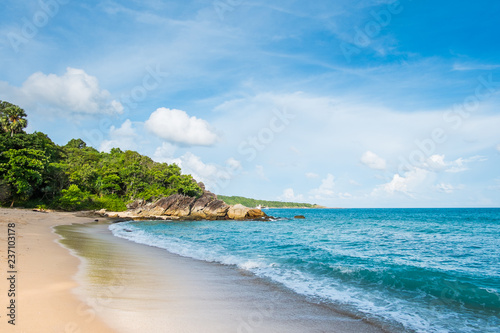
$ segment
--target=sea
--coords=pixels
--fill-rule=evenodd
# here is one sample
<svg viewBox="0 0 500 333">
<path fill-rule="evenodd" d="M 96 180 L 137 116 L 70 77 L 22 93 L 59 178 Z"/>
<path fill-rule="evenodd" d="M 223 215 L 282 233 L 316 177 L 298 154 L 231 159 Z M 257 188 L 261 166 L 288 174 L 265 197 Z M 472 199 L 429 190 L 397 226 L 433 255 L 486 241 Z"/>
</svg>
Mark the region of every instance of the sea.
<svg viewBox="0 0 500 333">
<path fill-rule="evenodd" d="M 108 227 L 115 236 L 138 243 L 160 248 L 175 254 L 199 260 L 232 266 L 306 297 L 311 302 L 330 305 L 364 319 L 401 328 L 408 332 L 450 332 L 471 333 L 500 332 L 500 209 L 451 209 L 266 209 L 265 213 L 276 218 L 269 221 L 136 221 L 113 224 Z M 306 219 L 294 219 L 295 215 L 304 215 Z"/>
</svg>

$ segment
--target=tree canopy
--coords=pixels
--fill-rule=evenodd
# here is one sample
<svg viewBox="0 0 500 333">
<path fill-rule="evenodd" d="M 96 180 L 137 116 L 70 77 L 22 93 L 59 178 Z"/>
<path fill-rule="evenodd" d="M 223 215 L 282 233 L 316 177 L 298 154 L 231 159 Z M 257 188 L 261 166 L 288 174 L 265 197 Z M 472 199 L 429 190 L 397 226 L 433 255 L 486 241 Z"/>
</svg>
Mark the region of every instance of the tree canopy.
<svg viewBox="0 0 500 333">
<path fill-rule="evenodd" d="M 153 200 L 160 197 L 177 193 L 192 196 L 199 196 L 204 192 L 190 175 L 183 175 L 178 165 L 155 162 L 150 158 L 133 151 L 124 151 L 114 147 L 109 153 L 101 152 L 89 146 L 81 139 L 73 139 L 63 146 L 56 145 L 47 135 L 39 132 L 29 134 L 23 133 L 26 123 L 24 110 L 7 102 L 0 102 L 0 117 L 2 121 L 2 130 L 0 134 L 0 204 L 9 202 L 27 206 L 44 206 L 69 210 L 106 208 L 112 210 L 126 210 L 125 204 L 129 201 L 137 199 Z"/>
<path fill-rule="evenodd" d="M 259 200 L 248 198 L 236 196 L 228 196 L 218 195 L 218 198 L 228 204 L 231 205 L 241 204 L 248 207 L 255 207 L 259 206 L 273 208 L 319 208 L 323 207 L 314 204 L 302 203 L 287 202 L 277 201 L 269 201 Z"/>
<path fill-rule="evenodd" d="M 24 118 L 27 116 L 24 110 L 18 106 L 4 101 L 0 101 L 0 124 L 3 131 L 7 133 L 10 133 L 11 137 L 16 133 L 19 133 L 23 131 L 23 129 L 27 127 L 27 120 Z"/>
</svg>

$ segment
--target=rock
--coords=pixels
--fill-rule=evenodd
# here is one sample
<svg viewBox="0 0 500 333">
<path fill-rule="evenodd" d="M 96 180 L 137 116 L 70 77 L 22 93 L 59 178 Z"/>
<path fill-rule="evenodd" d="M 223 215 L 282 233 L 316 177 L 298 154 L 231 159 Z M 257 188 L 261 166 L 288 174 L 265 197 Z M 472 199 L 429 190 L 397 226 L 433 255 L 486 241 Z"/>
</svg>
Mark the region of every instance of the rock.
<svg viewBox="0 0 500 333">
<path fill-rule="evenodd" d="M 191 208 L 196 199 L 192 197 L 176 194 L 166 199 L 174 197 L 172 200 L 175 201 L 164 211 L 163 215 L 171 216 L 184 217 L 188 217 L 191 212 Z"/>
<path fill-rule="evenodd" d="M 131 210 L 135 210 L 141 207 L 145 204 L 145 200 L 141 199 L 137 200 L 135 200 L 135 201 L 126 205 L 127 209 Z"/>
<path fill-rule="evenodd" d="M 227 217 L 230 219 L 241 220 L 245 219 L 247 213 L 250 209 L 240 204 L 236 204 L 238 205 L 231 206 L 228 211 L 227 213 Z"/>
<path fill-rule="evenodd" d="M 215 195 L 213 193 L 205 191 L 203 195 L 194 202 L 191 208 L 190 215 L 193 219 L 205 219 L 207 218 L 207 214 L 204 210 L 212 201 L 217 200 Z"/>
<path fill-rule="evenodd" d="M 298 215 L 293 217 L 296 219 L 306 219 L 306 217 L 302 215 Z"/>
<path fill-rule="evenodd" d="M 210 192 L 205 190 L 201 197 L 195 198 L 179 194 L 175 194 L 168 197 L 162 198 L 152 203 L 147 203 L 143 200 L 137 200 L 126 206 L 130 209 L 124 215 L 133 219 L 158 219 L 167 220 L 177 219 L 198 220 L 202 219 L 209 220 L 215 220 L 234 219 L 238 220 L 267 218 L 267 215 L 259 209 L 251 209 L 242 205 L 229 206 L 223 201 L 218 199 L 216 195 Z M 199 186 L 204 189 L 204 184 L 199 182 Z M 104 214 L 111 215 L 107 212 L 101 212 Z M 117 213 L 113 212 L 113 216 Z"/>
<path fill-rule="evenodd" d="M 262 210 L 258 209 L 250 209 L 247 213 L 245 218 L 248 219 L 259 219 L 263 218 L 267 216 Z"/>
<path fill-rule="evenodd" d="M 267 216 L 262 210 L 258 209 L 252 209 L 244 206 L 240 204 L 236 204 L 238 205 L 231 206 L 228 211 L 226 216 L 230 219 L 240 220 L 251 219 L 259 219 L 267 217 Z"/>
<path fill-rule="evenodd" d="M 212 219 L 225 219 L 230 208 L 231 207 L 221 200 L 215 200 L 211 202 L 205 207 L 204 212 L 210 217 L 216 217 Z"/>
</svg>

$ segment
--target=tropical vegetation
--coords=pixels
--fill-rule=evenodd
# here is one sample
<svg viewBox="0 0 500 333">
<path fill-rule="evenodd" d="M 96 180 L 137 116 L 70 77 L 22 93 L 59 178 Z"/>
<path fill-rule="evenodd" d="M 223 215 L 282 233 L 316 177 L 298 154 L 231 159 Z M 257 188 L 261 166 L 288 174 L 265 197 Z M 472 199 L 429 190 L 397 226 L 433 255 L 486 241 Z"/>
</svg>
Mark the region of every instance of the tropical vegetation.
<svg viewBox="0 0 500 333">
<path fill-rule="evenodd" d="M 287 202 L 277 201 L 271 201 L 259 200 L 237 196 L 228 196 L 218 195 L 218 198 L 223 201 L 230 205 L 242 204 L 247 207 L 255 207 L 262 206 L 260 207 L 279 208 L 321 208 L 323 207 L 314 204 L 302 203 Z"/>
<path fill-rule="evenodd" d="M 175 164 L 159 163 L 134 151 L 123 151 L 114 147 L 109 153 L 101 152 L 89 146 L 81 139 L 73 139 L 63 146 L 56 145 L 46 134 L 39 132 L 28 134 L 23 131 L 27 127 L 26 112 L 18 106 L 0 100 L 0 205 L 35 207 L 43 207 L 68 210 L 95 209 L 105 208 L 109 210 L 120 211 L 125 210 L 127 202 L 137 199 L 153 200 L 160 197 L 177 193 L 192 196 L 200 196 L 204 191 L 190 175 L 183 175 L 180 168 Z"/>
</svg>

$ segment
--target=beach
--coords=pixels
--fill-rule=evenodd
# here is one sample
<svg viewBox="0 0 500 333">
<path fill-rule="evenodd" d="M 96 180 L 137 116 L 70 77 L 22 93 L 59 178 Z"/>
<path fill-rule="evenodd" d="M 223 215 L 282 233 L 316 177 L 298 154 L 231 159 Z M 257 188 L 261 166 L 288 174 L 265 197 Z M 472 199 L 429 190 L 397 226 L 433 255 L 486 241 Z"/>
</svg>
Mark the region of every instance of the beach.
<svg viewBox="0 0 500 333">
<path fill-rule="evenodd" d="M 74 213 L 45 213 L 16 209 L 0 209 L 1 240 L 0 253 L 2 259 L 0 297 L 1 304 L 4 309 L 9 302 L 6 291 L 8 287 L 6 260 L 8 223 L 15 223 L 17 264 L 16 309 L 16 326 L 10 325 L 3 309 L 0 316 L 1 332 L 241 332 L 384 332 L 385 330 L 363 320 L 340 312 L 328 306 L 310 302 L 305 298 L 238 268 L 177 256 L 164 250 L 135 243 L 115 237 L 108 231 L 109 222 L 102 220 L 94 224 L 95 218 L 79 217 Z M 65 237 L 60 245 L 61 236 L 53 232 L 55 225 L 57 232 Z"/>
<path fill-rule="evenodd" d="M 92 218 L 77 217 L 72 213 L 42 213 L 29 210 L 0 208 L 0 255 L 1 259 L 0 278 L 0 302 L 1 306 L 0 319 L 0 332 L 115 332 L 98 317 L 81 316 L 82 302 L 71 291 L 78 286 L 74 278 L 78 271 L 81 260 L 73 256 L 55 241 L 60 237 L 52 232 L 52 226 L 75 223 L 86 223 L 93 222 Z M 17 275 L 15 299 L 16 309 L 15 326 L 8 323 L 7 310 L 10 300 L 7 291 L 9 287 L 7 279 L 7 232 L 9 223 L 15 223 L 16 243 L 15 247 L 16 255 Z"/>
</svg>

